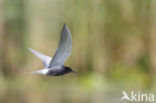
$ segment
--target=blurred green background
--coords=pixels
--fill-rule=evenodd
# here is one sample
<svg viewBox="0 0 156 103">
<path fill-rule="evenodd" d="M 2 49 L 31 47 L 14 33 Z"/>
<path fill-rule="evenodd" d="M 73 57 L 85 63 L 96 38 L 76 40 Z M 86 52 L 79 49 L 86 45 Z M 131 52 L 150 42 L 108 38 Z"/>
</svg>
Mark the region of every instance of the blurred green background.
<svg viewBox="0 0 156 103">
<path fill-rule="evenodd" d="M 156 93 L 156 24 L 156 0 L 0 0 L 0 103 L 121 103 L 120 99 L 122 95 L 123 90 L 129 93 L 132 91 L 146 93 Z M 71 31 L 73 42 L 73 47 L 72 54 L 64 65 L 69 66 L 74 70 L 78 72 L 77 74 L 69 74 L 58 77 L 49 77 L 38 75 L 32 75 L 30 72 L 43 68 L 42 62 L 36 57 L 28 51 L 27 47 L 30 47 L 42 53 L 52 56 L 54 54 L 58 44 L 61 30 L 64 22 L 65 22 Z"/>
</svg>

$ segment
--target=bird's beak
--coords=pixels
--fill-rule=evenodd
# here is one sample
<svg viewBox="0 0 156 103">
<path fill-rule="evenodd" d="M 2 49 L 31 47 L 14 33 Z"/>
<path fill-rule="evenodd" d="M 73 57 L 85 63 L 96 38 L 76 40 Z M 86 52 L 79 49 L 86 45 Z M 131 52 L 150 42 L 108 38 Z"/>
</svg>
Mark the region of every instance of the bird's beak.
<svg viewBox="0 0 156 103">
<path fill-rule="evenodd" d="M 72 71 L 70 72 L 75 73 L 76 73 L 78 72 Z"/>
</svg>

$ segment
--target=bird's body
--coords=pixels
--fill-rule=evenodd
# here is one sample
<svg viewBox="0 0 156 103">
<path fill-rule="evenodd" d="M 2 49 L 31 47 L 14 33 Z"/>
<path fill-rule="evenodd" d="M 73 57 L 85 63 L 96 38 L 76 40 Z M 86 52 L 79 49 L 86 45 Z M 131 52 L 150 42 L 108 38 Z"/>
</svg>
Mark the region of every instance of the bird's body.
<svg viewBox="0 0 156 103">
<path fill-rule="evenodd" d="M 35 73 L 49 76 L 56 76 L 63 75 L 70 72 L 75 72 L 73 71 L 68 67 L 64 66 L 55 66 L 51 68 L 47 68 L 33 72 L 31 73 Z"/>
<path fill-rule="evenodd" d="M 69 67 L 64 66 L 64 63 L 69 56 L 70 56 L 72 48 L 72 44 L 71 35 L 69 30 L 67 26 L 64 23 L 63 29 L 61 33 L 60 41 L 58 47 L 56 51 L 56 53 L 55 53 L 53 58 L 36 51 L 30 48 L 28 48 L 31 52 L 41 59 L 44 65 L 44 69 L 33 72 L 32 73 L 40 74 L 50 76 L 57 76 L 66 74 L 71 72 L 76 73 Z"/>
<path fill-rule="evenodd" d="M 48 76 L 53 76 L 51 75 L 56 76 L 63 75 L 70 72 L 75 72 L 73 71 L 68 67 L 64 66 L 55 66 L 51 68 L 50 68 L 48 72 L 47 73 Z"/>
</svg>

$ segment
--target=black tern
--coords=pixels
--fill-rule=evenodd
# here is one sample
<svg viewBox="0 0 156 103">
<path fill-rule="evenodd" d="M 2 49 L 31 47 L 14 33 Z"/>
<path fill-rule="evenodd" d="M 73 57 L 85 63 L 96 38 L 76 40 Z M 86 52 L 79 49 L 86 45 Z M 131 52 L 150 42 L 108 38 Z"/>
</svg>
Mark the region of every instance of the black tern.
<svg viewBox="0 0 156 103">
<path fill-rule="evenodd" d="M 54 54 L 53 58 L 36 51 L 30 48 L 28 48 L 32 53 L 42 60 L 42 61 L 44 65 L 44 69 L 32 72 L 32 73 L 44 75 L 51 76 L 56 76 L 63 75 L 69 73 L 77 73 L 70 68 L 71 67 L 64 66 L 64 63 L 71 54 L 72 48 L 72 43 L 71 34 L 67 26 L 65 25 L 67 24 L 64 24 L 61 34 L 59 44 L 55 54 Z"/>
</svg>

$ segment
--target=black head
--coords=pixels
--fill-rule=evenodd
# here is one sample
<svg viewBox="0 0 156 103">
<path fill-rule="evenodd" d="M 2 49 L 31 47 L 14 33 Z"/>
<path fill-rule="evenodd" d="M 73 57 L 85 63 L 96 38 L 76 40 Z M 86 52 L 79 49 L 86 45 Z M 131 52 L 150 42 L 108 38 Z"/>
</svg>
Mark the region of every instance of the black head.
<svg viewBox="0 0 156 103">
<path fill-rule="evenodd" d="M 64 67 L 66 72 L 68 72 L 68 73 L 70 72 L 77 73 L 70 68 L 70 67 Z"/>
</svg>

